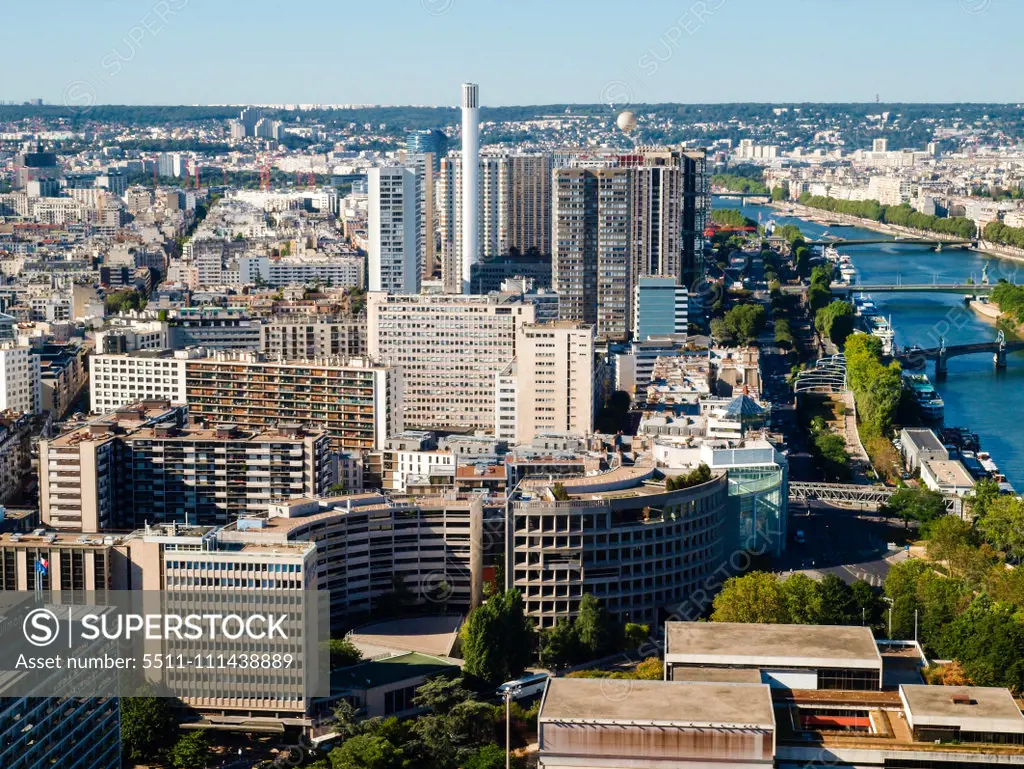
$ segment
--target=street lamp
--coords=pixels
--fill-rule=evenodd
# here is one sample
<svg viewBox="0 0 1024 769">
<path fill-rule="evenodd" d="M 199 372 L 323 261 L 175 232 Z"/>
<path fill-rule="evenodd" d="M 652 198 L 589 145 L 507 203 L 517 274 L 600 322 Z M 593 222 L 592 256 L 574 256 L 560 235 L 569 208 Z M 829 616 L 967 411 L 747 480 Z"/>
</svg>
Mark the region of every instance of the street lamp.
<svg viewBox="0 0 1024 769">
<path fill-rule="evenodd" d="M 889 604 L 888 613 L 888 636 L 889 640 L 892 640 L 892 616 L 893 604 L 894 602 L 892 598 L 882 596 L 883 600 Z"/>
<path fill-rule="evenodd" d="M 511 748 L 510 741 L 510 705 L 512 694 L 512 689 L 511 687 L 505 690 L 504 694 L 506 709 L 506 769 L 510 769 Z"/>
</svg>

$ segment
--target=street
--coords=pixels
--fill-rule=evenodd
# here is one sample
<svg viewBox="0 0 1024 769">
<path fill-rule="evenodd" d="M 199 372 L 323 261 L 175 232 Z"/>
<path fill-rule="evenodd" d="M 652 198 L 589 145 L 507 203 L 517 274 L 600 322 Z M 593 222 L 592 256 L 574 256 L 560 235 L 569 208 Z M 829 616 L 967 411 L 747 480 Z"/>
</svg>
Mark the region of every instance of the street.
<svg viewBox="0 0 1024 769">
<path fill-rule="evenodd" d="M 863 579 L 874 586 L 881 586 L 892 564 L 908 557 L 902 549 L 905 533 L 902 523 L 888 521 L 871 512 L 837 507 L 818 501 L 810 501 L 807 506 L 790 502 L 789 532 L 791 536 L 785 553 L 771 563 L 775 572 L 803 571 L 813 577 L 832 572 L 847 582 Z M 805 540 L 803 544 L 795 543 L 793 536 L 797 530 L 803 531 Z M 889 543 L 897 544 L 900 550 L 889 550 Z"/>
</svg>

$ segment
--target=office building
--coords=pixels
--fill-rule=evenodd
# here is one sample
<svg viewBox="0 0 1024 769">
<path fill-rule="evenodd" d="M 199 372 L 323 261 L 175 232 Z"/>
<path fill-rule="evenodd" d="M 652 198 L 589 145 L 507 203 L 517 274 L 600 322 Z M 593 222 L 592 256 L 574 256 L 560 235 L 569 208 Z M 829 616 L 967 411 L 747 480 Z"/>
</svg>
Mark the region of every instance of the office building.
<svg viewBox="0 0 1024 769">
<path fill-rule="evenodd" d="M 226 528 L 221 537 L 222 541 L 260 544 L 268 548 L 284 543 L 315 542 L 315 589 L 330 592 L 332 625 L 344 626 L 345 620 L 371 614 L 398 581 L 421 603 L 442 600 L 453 608 L 467 610 L 482 601 L 482 575 L 484 552 L 484 511 L 482 498 L 452 499 L 430 496 L 411 498 L 390 498 L 375 493 L 320 499 L 297 499 L 275 505 L 269 517 Z M 443 582 L 443 595 L 433 595 Z"/>
<path fill-rule="evenodd" d="M 0 378 L 0 411 L 10 411 L 31 414 L 39 414 L 43 407 L 40 357 L 29 347 L 16 346 L 13 342 L 0 343 L 0 364 L 3 374 Z"/>
<path fill-rule="evenodd" d="M 372 293 L 368 297 L 368 346 L 370 358 L 401 369 L 403 380 L 404 423 L 407 427 L 494 430 L 494 399 L 495 377 L 514 358 L 517 332 L 521 326 L 534 320 L 533 307 L 506 295 L 464 297 L 456 295 L 407 296 Z"/>
<path fill-rule="evenodd" d="M 120 700 L 116 698 L 90 697 L 59 698 L 55 697 L 0 697 L 0 765 L 7 769 L 115 769 L 121 768 L 121 717 Z M 82 675 L 95 676 L 109 674 L 100 670 L 94 670 Z M 55 676 L 66 675 L 66 671 L 56 671 Z"/>
<path fill-rule="evenodd" d="M 355 358 L 367 355 L 366 323 L 364 318 L 348 318 L 302 313 L 276 316 L 261 324 L 259 349 L 268 359 L 299 360 L 333 357 Z"/>
<path fill-rule="evenodd" d="M 547 686 L 538 718 L 539 766 L 543 769 L 564 767 L 656 769 L 673 769 L 718 765 L 741 769 L 773 769 L 776 726 L 772 699 L 768 687 L 716 683 L 672 684 L 661 681 L 616 681 L 589 679 L 553 678 Z"/>
<path fill-rule="evenodd" d="M 520 327 L 517 334 L 515 373 L 515 443 L 531 443 L 537 435 L 548 433 L 570 434 L 584 439 L 592 435 L 597 401 L 595 379 L 595 335 L 593 326 L 560 321 L 546 324 L 527 324 Z"/>
<path fill-rule="evenodd" d="M 634 315 L 632 327 L 633 338 L 638 341 L 644 341 L 656 337 L 667 337 L 687 334 L 688 306 L 688 292 L 684 286 L 680 286 L 674 277 L 641 277 L 636 280 L 634 292 Z"/>
<path fill-rule="evenodd" d="M 553 287 L 559 295 L 559 318 L 596 324 L 599 339 L 625 340 L 635 324 L 633 302 L 638 281 L 644 277 L 672 278 L 681 285 L 689 285 L 702 270 L 703 231 L 710 206 L 705 153 L 641 146 L 633 156 L 599 153 L 597 157 L 573 157 L 555 167 L 553 186 Z"/>
<path fill-rule="evenodd" d="M 662 484 L 653 483 L 654 464 L 637 463 L 581 476 L 560 478 L 569 499 L 555 500 L 549 480 L 523 478 L 508 503 L 506 546 L 506 588 L 520 590 L 527 613 L 544 629 L 576 616 L 582 594 L 589 593 L 600 599 L 604 607 L 621 622 L 657 623 L 661 613 L 692 609 L 698 617 L 712 597 L 706 586 L 710 575 L 729 571 L 723 538 L 728 510 L 728 485 L 725 473 L 713 476 L 709 481 L 686 489 L 670 491 Z"/>
<path fill-rule="evenodd" d="M 759 671 L 762 682 L 774 687 L 805 690 L 881 690 L 883 682 L 883 662 L 870 627 L 852 627 L 793 625 L 762 625 L 739 623 L 706 623 L 674 621 L 665 623 L 665 674 L 667 680 L 674 680 L 694 669 L 749 669 Z"/>
<path fill-rule="evenodd" d="M 465 82 L 462 87 L 462 166 L 461 170 L 462 192 L 461 230 L 462 240 L 460 253 L 461 293 L 469 293 L 471 277 L 471 265 L 478 261 L 479 257 L 479 131 L 479 85 Z"/>
<path fill-rule="evenodd" d="M 420 289 L 421 273 L 419 231 L 419 211 L 416 175 L 412 169 L 398 166 L 369 169 L 368 244 L 368 283 L 370 291 L 382 291 L 394 294 L 417 294 Z"/>
<path fill-rule="evenodd" d="M 499 185 L 502 192 L 501 211 L 502 215 L 501 234 L 502 253 L 511 253 L 547 255 L 551 254 L 552 172 L 551 157 L 547 154 L 517 154 L 504 157 L 499 169 Z"/>
<path fill-rule="evenodd" d="M 443 131 L 436 129 L 416 131 L 408 131 L 406 138 L 406 153 L 411 154 L 430 154 L 432 171 L 436 175 L 440 170 L 440 160 L 447 155 L 449 138 Z"/>
</svg>

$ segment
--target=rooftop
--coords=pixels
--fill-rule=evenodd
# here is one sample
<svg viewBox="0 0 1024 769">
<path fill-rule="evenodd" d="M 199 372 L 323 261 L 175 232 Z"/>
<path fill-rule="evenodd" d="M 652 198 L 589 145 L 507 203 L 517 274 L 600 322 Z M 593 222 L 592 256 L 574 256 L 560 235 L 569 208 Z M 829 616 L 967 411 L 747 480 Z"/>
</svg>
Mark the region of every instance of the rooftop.
<svg viewBox="0 0 1024 769">
<path fill-rule="evenodd" d="M 944 446 L 932 429 L 922 428 L 904 428 L 903 433 L 920 449 L 930 451 L 944 451 Z"/>
<path fill-rule="evenodd" d="M 859 668 L 882 669 L 882 660 L 870 628 L 850 626 L 776 625 L 771 624 L 668 622 L 666 626 L 666 659 L 670 662 L 698 664 L 763 665 L 787 664 L 806 666 L 838 666 Z"/>
<path fill-rule="evenodd" d="M 1002 688 L 951 686 L 904 685 L 899 688 L 905 706 L 908 722 L 912 727 L 919 728 L 923 726 L 956 726 L 968 731 L 1024 734 L 1024 717 L 1010 692 Z"/>
<path fill-rule="evenodd" d="M 971 475 L 959 460 L 932 460 L 923 463 L 939 485 L 945 487 L 950 486 L 954 487 L 973 486 L 975 482 Z"/>
<path fill-rule="evenodd" d="M 416 651 L 376 660 L 369 660 L 347 668 L 331 671 L 331 686 L 332 692 L 343 688 L 370 689 L 413 679 L 445 673 L 459 674 L 459 667 L 439 658 L 417 652 Z"/>
<path fill-rule="evenodd" d="M 539 717 L 542 722 L 648 722 L 653 725 L 774 729 L 775 723 L 770 690 L 767 685 L 749 686 L 715 683 L 680 684 L 658 681 L 557 678 L 550 681 L 542 703 Z"/>
</svg>

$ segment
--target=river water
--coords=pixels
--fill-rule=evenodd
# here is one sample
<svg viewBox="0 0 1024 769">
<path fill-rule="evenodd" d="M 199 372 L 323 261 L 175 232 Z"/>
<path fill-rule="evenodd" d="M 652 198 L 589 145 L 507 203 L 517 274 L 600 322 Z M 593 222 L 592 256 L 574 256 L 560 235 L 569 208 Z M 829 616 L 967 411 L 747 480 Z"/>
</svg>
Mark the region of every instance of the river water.
<svg viewBox="0 0 1024 769">
<path fill-rule="evenodd" d="M 1024 352 L 1009 354 L 1007 370 L 996 370 L 990 353 L 951 358 L 948 362 L 948 378 L 936 382 L 932 363 L 926 371 L 945 403 L 945 426 L 967 427 L 980 436 L 982 449 L 989 452 L 1011 484 L 1019 490 L 1024 489 Z M 898 283 L 965 282 L 969 277 L 981 283 L 982 271 L 987 263 L 990 282 L 1001 278 L 1024 284 L 1024 264 L 959 249 L 937 253 L 920 246 L 882 245 L 842 247 L 839 252 L 849 255 L 857 270 L 857 283 L 891 284 Z M 936 347 L 942 337 L 948 345 L 995 340 L 996 332 L 993 322 L 963 306 L 963 295 L 939 293 L 876 293 L 872 298 L 882 314 L 890 317 L 898 346 Z M 764 222 L 773 219 L 779 224 L 795 223 L 808 239 L 818 239 L 827 228 L 802 218 L 780 216 L 776 210 L 761 205 L 737 205 L 736 201 L 715 198 L 716 207 L 737 206 L 747 217 Z M 850 238 L 881 237 L 876 233 L 853 226 L 833 229 L 830 234 Z"/>
</svg>

